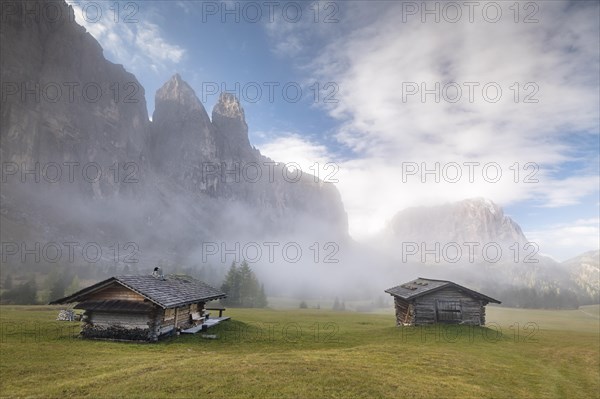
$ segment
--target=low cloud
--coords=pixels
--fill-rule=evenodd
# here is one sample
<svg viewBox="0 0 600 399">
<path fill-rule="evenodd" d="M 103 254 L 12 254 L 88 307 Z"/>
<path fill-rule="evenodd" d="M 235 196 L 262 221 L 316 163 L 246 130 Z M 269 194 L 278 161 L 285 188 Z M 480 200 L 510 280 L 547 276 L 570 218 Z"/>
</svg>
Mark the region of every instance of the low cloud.
<svg viewBox="0 0 600 399">
<path fill-rule="evenodd" d="M 580 219 L 567 223 L 549 225 L 538 231 L 524 232 L 531 241 L 536 242 L 542 248 L 551 248 L 551 255 L 561 262 L 572 257 L 574 253 L 582 253 L 589 250 L 598 248 L 598 238 L 600 235 L 600 219 L 594 218 L 589 219 Z"/>
<path fill-rule="evenodd" d="M 575 4 L 557 1 L 536 3 L 535 23 L 523 23 L 521 14 L 517 24 L 506 3 L 502 5 L 504 14 L 498 23 L 490 23 L 476 13 L 474 23 L 467 21 L 467 13 L 458 23 L 436 22 L 432 16 L 423 24 L 421 14 L 405 16 L 404 3 L 370 2 L 368 12 L 363 2 L 348 2 L 341 6 L 340 23 L 311 27 L 306 24 L 288 24 L 279 33 L 278 42 L 300 42 L 302 54 L 297 59 L 306 60 L 311 51 L 319 55 L 299 66 L 315 81 L 333 81 L 339 85 L 338 104 L 323 104 L 325 112 L 338 121 L 338 128 L 329 139 L 336 140 L 347 156 L 336 159 L 340 167 L 338 186 L 348 213 L 351 234 L 358 238 L 377 233 L 398 210 L 409 206 L 437 204 L 472 197 L 487 197 L 504 206 L 530 201 L 536 206 L 557 208 L 580 203 L 585 197 L 598 192 L 597 143 L 599 120 L 599 32 L 597 3 Z M 428 168 L 466 162 L 500 165 L 503 176 L 499 182 L 491 182 L 480 176 L 473 181 L 449 182 L 442 177 L 439 183 L 431 175 L 425 183 L 419 180 L 420 174 L 403 181 L 406 163 L 413 163 Z M 293 152 L 279 139 L 263 146 L 275 160 L 289 157 Z M 318 157 L 336 160 L 334 152 L 324 153 L 319 143 L 305 141 L 298 135 L 288 145 L 295 145 L 303 154 L 305 148 L 319 148 Z M 534 170 L 525 166 L 532 164 L 537 168 L 534 184 L 523 181 Z M 582 157 L 589 160 L 582 165 L 572 164 Z M 580 142 L 596 144 L 594 150 Z"/>
<path fill-rule="evenodd" d="M 289 167 L 295 167 L 299 166 L 303 173 L 307 173 L 318 176 L 322 180 L 326 179 L 333 183 L 338 178 L 337 173 L 334 168 L 338 166 L 336 162 L 335 167 L 328 166 L 334 164 L 325 146 L 311 142 L 300 135 L 296 133 L 285 133 L 273 138 L 260 148 L 262 154 L 279 162 L 287 163 Z"/>
</svg>

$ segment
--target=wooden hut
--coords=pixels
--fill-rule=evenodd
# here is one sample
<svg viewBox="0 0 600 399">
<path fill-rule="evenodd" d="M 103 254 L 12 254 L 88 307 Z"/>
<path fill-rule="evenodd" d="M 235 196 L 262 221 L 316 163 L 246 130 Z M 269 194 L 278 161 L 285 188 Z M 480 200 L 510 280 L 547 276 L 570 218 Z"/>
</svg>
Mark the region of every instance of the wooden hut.
<svg viewBox="0 0 600 399">
<path fill-rule="evenodd" d="M 75 308 L 84 310 L 81 335 L 86 338 L 150 341 L 155 341 L 164 336 L 180 332 L 195 332 L 203 328 L 207 314 L 205 314 L 204 304 L 209 301 L 226 297 L 224 293 L 200 281 L 188 276 L 176 275 L 163 276 L 155 271 L 154 275 L 122 276 L 113 277 L 83 289 L 69 296 L 51 302 L 51 304 L 62 304 L 77 303 Z M 215 324 L 216 320 L 211 320 L 211 325 Z"/>
<path fill-rule="evenodd" d="M 489 303 L 502 303 L 497 300 L 457 284 L 450 281 L 420 278 L 389 289 L 384 291 L 394 297 L 396 320 L 398 326 L 411 325 L 420 325 L 436 323 L 447 323 L 477 325 L 485 325 L 485 306 Z"/>
</svg>

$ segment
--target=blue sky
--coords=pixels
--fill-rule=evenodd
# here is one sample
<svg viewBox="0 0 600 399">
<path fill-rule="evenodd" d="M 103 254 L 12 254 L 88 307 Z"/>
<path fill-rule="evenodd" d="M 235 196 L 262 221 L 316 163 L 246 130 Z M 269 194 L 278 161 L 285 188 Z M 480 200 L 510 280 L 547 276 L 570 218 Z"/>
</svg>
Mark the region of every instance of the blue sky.
<svg viewBox="0 0 600 399">
<path fill-rule="evenodd" d="M 359 240 L 377 234 L 398 210 L 411 206 L 441 203 L 471 197 L 490 197 L 521 225 L 530 240 L 538 242 L 543 252 L 562 260 L 598 246 L 599 166 L 599 2 L 521 2 L 516 9 L 513 2 L 476 2 L 472 9 L 435 2 L 322 1 L 318 2 L 152 1 L 118 3 L 118 23 L 109 2 L 73 2 L 77 19 L 103 46 L 107 58 L 134 73 L 145 88 L 150 117 L 154 107 L 154 92 L 177 71 L 193 87 L 210 114 L 218 95 L 210 91 L 221 86 L 238 94 L 245 109 L 251 143 L 276 161 L 299 162 L 304 170 L 317 161 L 322 167 L 331 161 L 340 167 L 335 177 L 349 216 L 350 234 Z M 401 176 L 409 164 L 427 167 L 459 165 L 464 177 L 457 183 L 427 179 L 424 184 L 418 175 Z M 497 183 L 485 180 L 481 167 L 498 164 L 503 176 Z M 479 162 L 473 182 L 467 180 L 465 162 Z M 282 87 L 292 99 L 300 86 L 303 96 L 297 102 L 287 101 Z M 522 181 L 533 170 L 535 164 L 537 184 Z M 103 6 L 102 18 L 94 17 L 94 6 Z M 521 168 L 518 181 L 514 182 L 514 163 Z M 268 92 L 269 85 L 276 85 L 271 99 Z M 82 11 L 89 3 L 87 20 Z M 498 87 L 503 95 L 495 99 Z"/>
</svg>

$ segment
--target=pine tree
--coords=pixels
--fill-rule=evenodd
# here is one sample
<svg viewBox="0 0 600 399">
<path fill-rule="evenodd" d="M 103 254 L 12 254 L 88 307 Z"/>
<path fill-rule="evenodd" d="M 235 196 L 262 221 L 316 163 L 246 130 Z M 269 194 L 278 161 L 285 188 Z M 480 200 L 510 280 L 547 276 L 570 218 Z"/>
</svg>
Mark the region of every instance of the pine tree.
<svg viewBox="0 0 600 399">
<path fill-rule="evenodd" d="M 257 300 L 257 307 L 259 308 L 263 308 L 267 307 L 268 304 L 266 295 L 264 290 L 264 286 L 265 285 L 261 284 L 259 294 Z"/>
<path fill-rule="evenodd" d="M 50 301 L 58 299 L 64 297 L 67 286 L 68 277 L 63 276 L 65 272 L 63 269 L 54 269 L 48 276 L 46 280 L 46 285 L 49 290 L 49 294 L 48 298 Z"/>
<path fill-rule="evenodd" d="M 267 301 L 264 288 L 259 282 L 254 273 L 247 262 L 243 261 L 238 268 L 233 262 L 221 286 L 221 290 L 229 296 L 222 300 L 223 304 L 230 306 L 249 307 L 257 307 L 262 308 L 267 306 Z"/>
<path fill-rule="evenodd" d="M 240 277 L 238 269 L 235 262 L 232 263 L 228 272 L 220 289 L 227 294 L 227 298 L 222 299 L 223 304 L 230 306 L 240 306 Z"/>
<path fill-rule="evenodd" d="M 255 303 L 255 299 L 258 292 L 258 283 L 251 269 L 246 261 L 243 261 L 240 266 L 239 271 L 240 289 L 239 293 L 240 301 L 240 306 L 245 307 L 254 307 Z"/>
<path fill-rule="evenodd" d="M 27 282 L 24 283 L 12 288 L 13 289 L 3 292 L 2 299 L 10 303 L 27 305 L 30 304 L 37 304 L 37 288 L 36 283 L 34 277 L 30 277 Z"/>
<path fill-rule="evenodd" d="M 340 303 L 338 297 L 335 297 L 334 303 L 332 309 L 332 310 L 337 311 L 341 310 L 340 309 Z"/>
<path fill-rule="evenodd" d="M 36 284 L 35 277 L 31 277 L 27 282 L 21 285 L 20 297 L 20 302 L 23 304 L 37 304 L 37 288 Z"/>
</svg>

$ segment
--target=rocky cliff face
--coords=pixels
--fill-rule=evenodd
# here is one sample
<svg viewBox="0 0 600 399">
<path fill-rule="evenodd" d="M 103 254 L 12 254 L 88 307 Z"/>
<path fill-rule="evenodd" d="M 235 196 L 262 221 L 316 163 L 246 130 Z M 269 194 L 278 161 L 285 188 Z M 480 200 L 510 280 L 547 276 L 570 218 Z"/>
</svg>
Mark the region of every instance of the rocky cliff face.
<svg viewBox="0 0 600 399">
<path fill-rule="evenodd" d="M 599 249 L 594 251 L 590 251 L 568 260 L 563 263 L 570 275 L 571 279 L 581 291 L 587 296 L 586 301 L 588 303 L 598 303 L 600 292 L 600 253 Z"/>
<path fill-rule="evenodd" d="M 219 151 L 220 158 L 227 161 L 232 162 L 236 160 L 245 160 L 247 161 L 256 160 L 258 154 L 252 150 L 248 137 L 248 127 L 245 120 L 245 113 L 239 101 L 233 94 L 227 93 L 222 93 L 212 112 L 212 119 L 217 135 L 217 144 Z"/>
<path fill-rule="evenodd" d="M 102 49 L 93 37 L 73 21 L 73 10 L 63 2 L 52 2 L 60 11 L 60 17 L 53 21 L 40 14 L 36 19 L 31 13 L 32 5 L 25 2 L 12 2 L 9 7 L 3 7 L 3 18 L 0 34 L 2 53 L 0 64 L 2 85 L 1 142 L 0 158 L 5 162 L 13 162 L 33 170 L 37 161 L 43 169 L 50 162 L 61 166 L 63 173 L 69 172 L 63 162 L 95 163 L 106 172 L 111 165 L 124 162 L 134 162 L 143 167 L 146 163 L 148 120 L 144 90 L 135 77 L 121 66 L 104 60 Z M 100 197 L 112 194 L 130 186 L 120 184 L 119 179 L 100 179 L 96 184 L 79 183 L 79 189 L 91 196 Z M 36 3 L 41 11 L 48 2 Z"/>
<path fill-rule="evenodd" d="M 104 243 L 119 239 L 138 242 L 141 251 L 159 253 L 166 258 L 174 254 L 181 259 L 194 252 L 203 240 L 243 233 L 258 239 L 265 234 L 276 235 L 283 231 L 309 235 L 321 229 L 336 238 L 347 236 L 347 220 L 339 193 L 334 186 L 315 181 L 305 173 L 299 181 L 289 182 L 282 178 L 283 166 L 268 159 L 250 145 L 243 107 L 234 96 L 224 93 L 212 112 L 212 120 L 192 88 L 176 73 L 156 94 L 156 106 L 151 123 L 147 115 L 144 89 L 133 75 L 104 59 L 102 48 L 90 34 L 74 22 L 73 11 L 64 1 L 51 1 L 62 10 L 62 17 L 53 22 L 25 15 L 25 3 L 17 2 L 3 18 L 0 33 L 2 52 L 1 63 L 2 99 L 0 160 L 17 168 L 2 184 L 2 238 L 45 241 L 74 239 Z M 40 184 L 23 184 L 21 169 L 36 169 Z M 99 168 L 103 178 L 89 180 L 80 169 L 89 165 L 91 175 Z M 55 170 L 44 168 L 51 164 L 60 166 L 63 175 L 53 184 Z M 67 176 L 69 163 L 76 163 L 73 183 Z M 256 180 L 255 168 L 244 166 L 258 164 L 262 176 Z M 267 168 L 273 168 L 272 180 Z M 31 173 L 26 183 L 33 182 Z M 42 8 L 50 1 L 40 2 Z"/>
<path fill-rule="evenodd" d="M 193 89 L 176 74 L 157 91 L 155 98 L 156 105 L 150 131 L 150 146 L 152 165 L 157 172 L 165 175 L 191 190 L 202 190 L 205 183 L 201 180 L 202 164 L 208 162 L 218 162 L 215 135 L 215 130 L 204 107 L 198 99 Z"/>
<path fill-rule="evenodd" d="M 493 242 L 510 245 L 515 243 L 524 244 L 527 240 L 518 224 L 504 214 L 502 209 L 490 200 L 477 198 L 434 207 L 419 207 L 406 209 L 395 215 L 389 226 L 389 231 L 394 237 L 417 242 L 439 242 L 443 245 L 446 243 L 455 242 L 459 243 L 472 242 L 484 243 Z"/>
<path fill-rule="evenodd" d="M 333 185 L 316 181 L 312 175 L 287 173 L 283 165 L 261 155 L 259 151 L 250 145 L 244 109 L 237 98 L 229 93 L 222 93 L 212 112 L 212 121 L 191 87 L 177 73 L 157 91 L 155 99 L 156 106 L 151 127 L 151 161 L 154 171 L 158 174 L 167 175 L 187 190 L 210 197 L 243 202 L 261 215 L 261 222 L 272 228 L 284 221 L 288 223 L 311 220 L 315 223 L 325 224 L 339 232 L 347 232 L 347 218 L 338 192 Z"/>
</svg>

